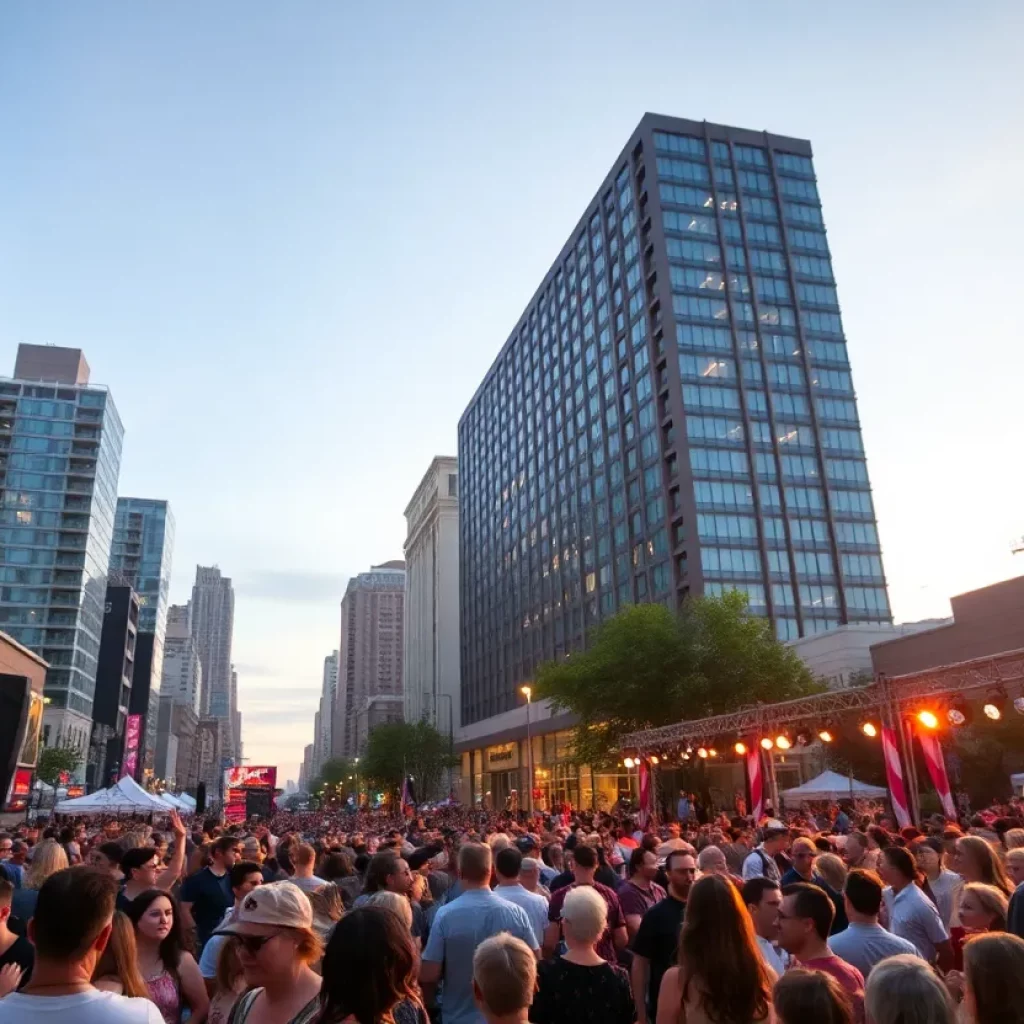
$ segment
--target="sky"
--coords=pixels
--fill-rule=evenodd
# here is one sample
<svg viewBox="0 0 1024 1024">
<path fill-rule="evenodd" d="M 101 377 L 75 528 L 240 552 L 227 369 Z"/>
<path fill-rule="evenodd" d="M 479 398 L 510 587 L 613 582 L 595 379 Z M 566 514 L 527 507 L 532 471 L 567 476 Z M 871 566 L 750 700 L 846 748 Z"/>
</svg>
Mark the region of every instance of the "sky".
<svg viewBox="0 0 1024 1024">
<path fill-rule="evenodd" d="M 82 347 L 98 383 L 109 385 L 126 429 L 119 493 L 170 500 L 178 523 L 171 600 L 186 601 L 197 563 L 219 565 L 237 588 L 234 646 L 249 763 L 277 763 L 282 778 L 296 778 L 320 691 L 323 658 L 339 645 L 339 604 L 349 576 L 402 554 L 405 508 L 434 454 L 455 454 L 458 416 L 645 110 L 811 139 L 854 374 L 895 620 L 949 614 L 948 596 L 1024 572 L 1009 543 L 1024 532 L 1022 357 L 1013 294 L 1021 295 L 1024 161 L 1024 6 L 1018 2 L 776 3 L 447 2 L 358 4 L 344 0 L 37 3 L 11 0 L 0 9 L 0 373 L 11 373 L 18 342 Z"/>
</svg>

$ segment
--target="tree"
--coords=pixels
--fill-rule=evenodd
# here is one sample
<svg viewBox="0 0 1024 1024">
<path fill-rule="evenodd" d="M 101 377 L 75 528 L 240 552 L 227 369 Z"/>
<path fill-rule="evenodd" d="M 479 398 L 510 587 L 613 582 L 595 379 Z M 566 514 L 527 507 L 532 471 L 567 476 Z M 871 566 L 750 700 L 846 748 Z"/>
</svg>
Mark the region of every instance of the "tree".
<svg viewBox="0 0 1024 1024">
<path fill-rule="evenodd" d="M 417 797 L 422 800 L 438 792 L 445 770 L 456 765 L 457 759 L 450 753 L 449 740 L 427 721 L 413 723 L 400 722 L 383 724 L 370 731 L 365 755 L 359 766 L 361 776 L 381 791 L 399 797 L 406 774 L 414 779 Z"/>
<path fill-rule="evenodd" d="M 557 710 L 571 712 L 580 719 L 574 733 L 574 761 L 603 766 L 614 760 L 621 736 L 628 732 L 731 711 L 746 705 L 777 702 L 824 690 L 793 650 L 778 641 L 768 620 L 748 614 L 746 596 L 732 590 L 721 597 L 704 597 L 687 600 L 678 616 L 660 604 L 635 605 L 603 623 L 590 649 L 539 668 L 536 697 L 549 699 Z"/>
<path fill-rule="evenodd" d="M 80 766 L 83 760 L 82 755 L 78 748 L 63 743 L 57 745 L 43 748 L 39 754 L 36 767 L 36 777 L 54 790 L 60 784 L 62 775 L 74 773 Z"/>
<path fill-rule="evenodd" d="M 321 768 L 320 775 L 309 783 L 309 794 L 320 799 L 322 789 L 326 798 L 342 802 L 346 802 L 350 794 L 356 796 L 357 774 L 357 767 L 354 762 L 341 758 L 327 760 Z"/>
</svg>

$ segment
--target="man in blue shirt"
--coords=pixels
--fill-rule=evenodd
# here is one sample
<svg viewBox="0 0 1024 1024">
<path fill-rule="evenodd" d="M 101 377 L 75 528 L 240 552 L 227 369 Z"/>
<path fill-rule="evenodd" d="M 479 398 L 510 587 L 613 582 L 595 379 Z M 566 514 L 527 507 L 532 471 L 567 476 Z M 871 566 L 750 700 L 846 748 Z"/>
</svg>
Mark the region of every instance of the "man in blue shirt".
<svg viewBox="0 0 1024 1024">
<path fill-rule="evenodd" d="M 460 849 L 458 864 L 463 894 L 437 911 L 422 958 L 420 978 L 426 1004 L 430 1006 L 435 986 L 443 979 L 441 1003 L 444 1024 L 481 1024 L 484 1018 L 475 1004 L 473 992 L 473 959 L 475 951 L 483 941 L 502 932 L 507 932 L 524 941 L 535 954 L 540 951 L 529 918 L 523 909 L 492 893 L 489 886 L 492 866 L 491 848 L 480 844 L 466 844 Z"/>
</svg>

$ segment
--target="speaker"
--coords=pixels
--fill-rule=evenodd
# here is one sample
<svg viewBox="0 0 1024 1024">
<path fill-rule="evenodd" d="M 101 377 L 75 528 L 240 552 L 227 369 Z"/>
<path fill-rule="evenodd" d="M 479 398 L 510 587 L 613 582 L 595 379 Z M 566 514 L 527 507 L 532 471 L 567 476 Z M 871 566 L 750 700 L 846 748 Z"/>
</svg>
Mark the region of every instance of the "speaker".
<svg viewBox="0 0 1024 1024">
<path fill-rule="evenodd" d="M 28 712 L 31 696 L 31 682 L 27 677 L 0 673 L 0 810 L 3 809 L 18 764 L 22 761 L 23 748 L 33 747 L 23 752 L 31 757 L 27 762 L 34 765 L 36 754 L 35 750 L 36 738 L 35 731 L 26 744 L 26 732 L 29 727 Z M 38 730 L 38 721 L 31 725 L 33 730 Z"/>
<path fill-rule="evenodd" d="M 205 812 L 206 806 L 206 786 L 205 782 L 200 781 L 197 786 L 196 793 L 196 816 L 201 815 Z"/>
</svg>

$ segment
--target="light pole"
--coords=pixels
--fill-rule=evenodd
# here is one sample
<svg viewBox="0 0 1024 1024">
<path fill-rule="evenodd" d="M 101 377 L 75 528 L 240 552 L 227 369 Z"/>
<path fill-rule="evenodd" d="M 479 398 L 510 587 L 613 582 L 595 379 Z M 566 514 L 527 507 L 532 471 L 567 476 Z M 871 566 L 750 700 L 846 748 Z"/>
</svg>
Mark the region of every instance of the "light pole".
<svg viewBox="0 0 1024 1024">
<path fill-rule="evenodd" d="M 527 730 L 528 752 L 528 811 L 531 817 L 533 813 L 533 789 L 534 779 L 531 722 L 532 686 L 525 685 L 520 688 L 527 701 L 526 724 Z"/>
<path fill-rule="evenodd" d="M 361 807 L 359 774 L 358 771 L 359 758 L 358 756 L 354 758 L 356 791 L 355 810 L 358 813 Z"/>
</svg>

